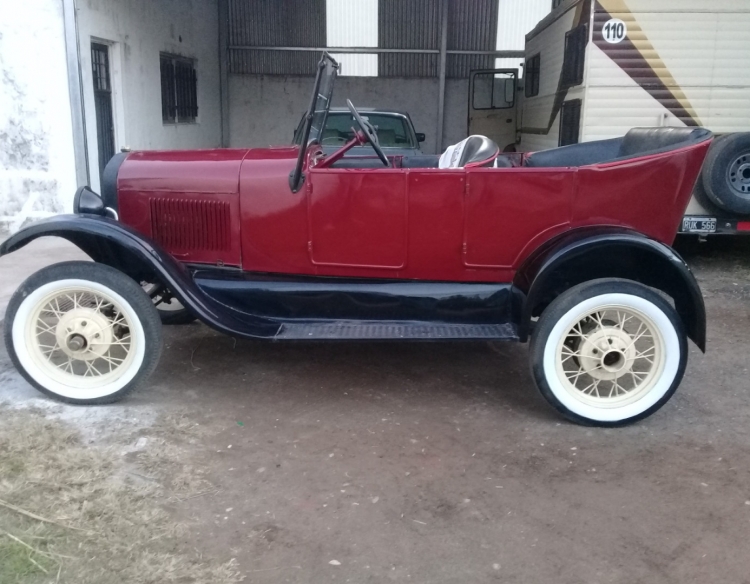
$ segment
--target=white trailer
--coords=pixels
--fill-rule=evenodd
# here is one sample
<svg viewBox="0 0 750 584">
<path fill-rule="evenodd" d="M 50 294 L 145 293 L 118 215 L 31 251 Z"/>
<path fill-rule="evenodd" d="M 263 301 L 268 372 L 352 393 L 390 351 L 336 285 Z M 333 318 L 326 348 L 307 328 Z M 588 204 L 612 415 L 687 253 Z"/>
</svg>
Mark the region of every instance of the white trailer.
<svg viewBox="0 0 750 584">
<path fill-rule="evenodd" d="M 519 150 L 530 152 L 581 142 L 622 136 L 633 127 L 658 126 L 704 126 L 721 137 L 713 144 L 681 229 L 691 233 L 731 233 L 750 230 L 750 32 L 750 0 L 564 0 L 527 35 L 524 86 L 519 124 Z"/>
</svg>

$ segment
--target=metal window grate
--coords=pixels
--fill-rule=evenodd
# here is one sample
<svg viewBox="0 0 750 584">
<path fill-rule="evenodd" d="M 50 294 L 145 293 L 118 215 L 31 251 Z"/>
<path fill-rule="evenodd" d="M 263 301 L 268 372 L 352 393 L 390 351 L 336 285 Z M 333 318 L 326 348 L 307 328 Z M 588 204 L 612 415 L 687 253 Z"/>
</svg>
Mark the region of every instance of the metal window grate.
<svg viewBox="0 0 750 584">
<path fill-rule="evenodd" d="M 98 158 L 100 178 L 102 180 L 104 169 L 115 153 L 114 116 L 112 101 L 112 91 L 110 71 L 109 48 L 107 44 L 91 43 L 91 55 L 95 110 L 96 116 Z"/>
<path fill-rule="evenodd" d="M 525 79 L 525 97 L 533 97 L 539 94 L 541 63 L 541 54 L 539 53 L 527 59 L 524 73 Z"/>
<path fill-rule="evenodd" d="M 579 143 L 581 109 L 582 101 L 579 99 L 564 102 L 561 110 L 560 123 L 559 146 L 564 146 Z"/>
<path fill-rule="evenodd" d="M 563 71 L 563 83 L 565 87 L 569 87 L 580 85 L 583 81 L 585 54 L 586 47 L 588 39 L 588 24 L 582 24 L 567 33 L 566 32 Z"/>
<path fill-rule="evenodd" d="M 197 86 L 197 75 L 193 61 L 185 58 L 162 54 L 160 59 L 162 106 L 162 117 L 164 123 L 194 123 L 198 115 Z"/>
</svg>

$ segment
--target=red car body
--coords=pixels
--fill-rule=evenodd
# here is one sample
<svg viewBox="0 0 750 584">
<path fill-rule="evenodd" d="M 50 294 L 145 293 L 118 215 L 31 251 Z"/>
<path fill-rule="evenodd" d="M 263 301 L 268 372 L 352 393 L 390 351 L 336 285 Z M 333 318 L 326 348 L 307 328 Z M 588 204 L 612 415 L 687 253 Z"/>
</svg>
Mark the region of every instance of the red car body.
<svg viewBox="0 0 750 584">
<path fill-rule="evenodd" d="M 156 241 L 173 256 L 187 263 L 234 266 L 250 272 L 327 276 L 465 282 L 512 282 L 519 267 L 541 246 L 569 231 L 593 226 L 627 228 L 669 245 L 673 241 L 710 141 L 677 150 L 623 161 L 568 168 L 401 168 L 401 157 L 392 158 L 393 168 L 327 168 L 317 145 L 309 147 L 304 187 L 297 193 L 289 192 L 288 177 L 297 159 L 297 148 L 284 148 L 132 153 L 121 164 L 117 180 L 120 220 Z"/>
<path fill-rule="evenodd" d="M 71 285 L 80 287 L 82 297 L 131 290 L 117 301 L 125 308 L 102 313 L 103 299 L 61 315 L 56 329 L 45 320 L 38 330 L 55 332 L 54 347 L 71 362 L 80 356 L 85 378 L 110 318 L 140 312 L 147 347 L 161 342 L 152 320 L 173 323 L 199 319 L 219 331 L 241 337 L 280 340 L 528 340 L 534 328 L 531 346 L 532 371 L 543 394 L 557 410 L 576 422 L 610 425 L 629 423 L 655 412 L 673 394 L 685 371 L 688 337 L 704 351 L 706 338 L 705 308 L 699 287 L 685 262 L 670 248 L 711 143 L 711 133 L 701 128 L 633 129 L 626 136 L 535 153 L 502 155 L 494 142 L 478 135 L 448 149 L 443 156 L 384 156 L 375 129 L 348 103 L 355 122 L 354 139 L 329 156 L 319 146 L 338 64 L 323 55 L 300 147 L 121 153 L 105 168 L 101 197 L 83 186 L 76 195 L 74 216 L 60 216 L 32 224 L 0 245 L 1 256 L 45 235 L 71 240 L 104 268 L 92 271 L 91 264 L 69 267 L 80 276 L 68 282 L 60 276 L 69 268 L 53 267 L 30 278 L 11 300 L 6 338 L 17 367 L 43 391 L 76 403 L 107 403 L 127 393 L 136 381 L 82 396 L 54 367 L 52 379 L 43 372 L 49 351 L 34 345 L 34 321 L 20 322 L 43 309 L 23 308 L 27 299 L 57 286 L 64 305 Z M 347 150 L 369 141 L 378 157 L 345 157 Z M 177 315 L 156 314 L 153 303 L 180 305 Z M 599 395 L 598 383 L 611 383 L 608 395 Z M 148 372 L 150 366 L 141 361 L 132 371 Z M 133 326 L 117 337 L 130 341 Z M 627 391 L 618 384 L 632 378 Z M 670 305 L 654 289 L 672 298 Z M 651 338 L 652 348 L 638 348 Z"/>
</svg>

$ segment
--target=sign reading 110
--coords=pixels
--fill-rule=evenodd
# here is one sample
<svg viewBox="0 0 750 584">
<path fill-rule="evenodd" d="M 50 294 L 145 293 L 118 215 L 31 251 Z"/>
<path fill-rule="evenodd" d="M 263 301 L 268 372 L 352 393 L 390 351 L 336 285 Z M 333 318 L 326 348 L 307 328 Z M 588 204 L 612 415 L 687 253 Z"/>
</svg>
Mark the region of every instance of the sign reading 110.
<svg viewBox="0 0 750 584">
<path fill-rule="evenodd" d="M 614 18 L 616 19 L 611 19 L 606 22 L 602 30 L 603 37 L 606 42 L 613 44 L 619 43 L 625 39 L 627 35 L 627 25 L 624 21 Z"/>
</svg>

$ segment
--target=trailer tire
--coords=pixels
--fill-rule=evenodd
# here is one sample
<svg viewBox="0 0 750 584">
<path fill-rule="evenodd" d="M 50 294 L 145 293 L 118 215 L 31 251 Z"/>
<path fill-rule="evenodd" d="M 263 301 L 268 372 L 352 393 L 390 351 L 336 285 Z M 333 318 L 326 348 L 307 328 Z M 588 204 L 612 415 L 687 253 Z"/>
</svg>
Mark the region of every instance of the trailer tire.
<svg viewBox="0 0 750 584">
<path fill-rule="evenodd" d="M 750 214 L 750 133 L 738 133 L 726 135 L 713 143 L 705 160 L 701 179 L 703 188 L 708 199 L 719 208 L 728 212 L 743 215 Z"/>
</svg>

